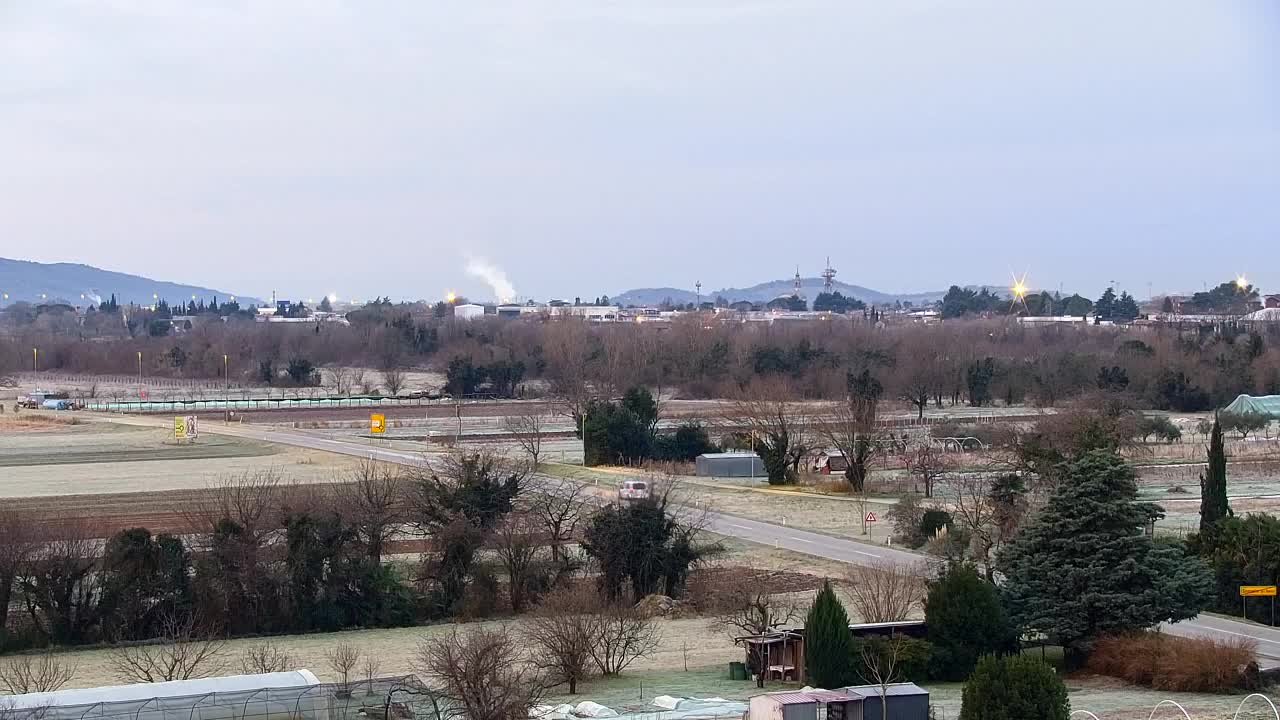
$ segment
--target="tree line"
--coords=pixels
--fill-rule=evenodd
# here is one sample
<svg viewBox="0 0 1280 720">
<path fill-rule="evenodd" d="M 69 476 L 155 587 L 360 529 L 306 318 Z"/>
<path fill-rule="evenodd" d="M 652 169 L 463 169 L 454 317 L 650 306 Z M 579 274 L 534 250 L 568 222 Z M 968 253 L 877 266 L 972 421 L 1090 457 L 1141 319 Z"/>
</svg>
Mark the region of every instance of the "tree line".
<svg viewBox="0 0 1280 720">
<path fill-rule="evenodd" d="M 204 638 L 402 626 L 449 618 L 479 618 L 501 612 L 524 613 L 560 589 L 580 585 L 588 569 L 596 584 L 599 612 L 616 614 L 650 593 L 679 594 L 691 569 L 717 548 L 700 540 L 701 523 L 680 509 L 670 484 L 661 484 L 648 500 L 597 507 L 579 485 L 566 481 L 532 488 L 527 466 L 487 452 L 452 454 L 434 464 L 405 468 L 365 463 L 335 485 L 286 485 L 270 471 L 223 479 L 182 513 L 185 530 L 180 536 L 131 527 L 112 533 L 103 543 L 92 526 L 12 513 L 0 514 L 0 637 L 4 649 L 108 643 L 124 644 L 161 638 Z M 415 563 L 389 563 L 388 556 L 402 552 L 418 557 Z"/>
<path fill-rule="evenodd" d="M 480 319 L 464 323 L 437 317 L 430 306 L 377 304 L 349 313 L 350 325 L 331 323 L 293 325 L 256 323 L 234 316 L 198 319 L 190 329 L 173 336 L 98 332 L 91 323 L 61 322 L 44 315 L 28 322 L 12 307 L 0 314 L 0 373 L 32 367 L 32 347 L 40 347 L 40 368 L 75 373 L 135 374 L 142 351 L 145 375 L 221 379 L 243 384 L 318 384 L 329 392 L 438 390 L 442 388 L 411 388 L 365 373 L 365 389 L 341 380 L 351 366 L 402 377 L 404 368 L 434 369 L 446 375 L 448 391 L 456 395 L 508 396 L 555 395 L 579 406 L 588 399 L 615 399 L 634 386 L 668 388 L 688 398 L 736 398 L 759 384 L 787 383 L 796 398 L 837 400 L 845 396 L 847 374 L 869 370 L 884 387 L 883 399 L 905 402 L 922 414 L 930 405 L 1054 404 L 1100 388 L 1124 392 L 1144 407 L 1192 412 L 1222 406 L 1239 394 L 1280 393 L 1280 353 L 1276 331 L 1227 324 L 1185 332 L 1165 327 L 1139 336 L 1109 327 L 1030 327 L 1006 320 L 957 319 L 940 325 L 893 324 L 879 329 L 859 320 L 793 321 L 781 326 L 705 317 L 679 317 L 669 326 L 588 323 L 579 318 Z"/>
</svg>

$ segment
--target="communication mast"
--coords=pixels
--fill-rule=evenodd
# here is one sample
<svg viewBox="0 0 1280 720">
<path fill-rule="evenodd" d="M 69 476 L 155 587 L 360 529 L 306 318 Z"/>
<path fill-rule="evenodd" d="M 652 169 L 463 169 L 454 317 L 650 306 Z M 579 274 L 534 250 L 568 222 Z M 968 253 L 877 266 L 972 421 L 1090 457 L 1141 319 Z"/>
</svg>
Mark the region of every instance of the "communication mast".
<svg viewBox="0 0 1280 720">
<path fill-rule="evenodd" d="M 821 274 L 824 281 L 824 292 L 830 294 L 833 290 L 833 280 L 837 273 L 835 269 L 831 265 L 830 260 L 828 255 L 825 267 Z"/>
<path fill-rule="evenodd" d="M 696 296 L 697 299 L 696 308 L 699 309 L 701 308 L 701 290 L 702 284 L 699 280 L 695 282 Z"/>
</svg>

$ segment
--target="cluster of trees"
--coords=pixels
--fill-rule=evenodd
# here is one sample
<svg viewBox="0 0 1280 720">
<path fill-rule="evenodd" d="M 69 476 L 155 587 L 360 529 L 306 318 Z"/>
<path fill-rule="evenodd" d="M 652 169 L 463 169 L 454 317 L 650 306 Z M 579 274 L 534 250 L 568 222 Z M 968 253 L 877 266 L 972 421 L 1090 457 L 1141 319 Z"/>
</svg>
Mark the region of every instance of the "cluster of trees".
<svg viewBox="0 0 1280 720">
<path fill-rule="evenodd" d="M 570 412 L 574 417 L 578 437 L 584 440 L 586 465 L 614 464 L 619 465 L 639 465 L 648 460 L 691 461 L 701 454 L 717 450 L 705 428 L 696 421 L 685 422 L 672 433 L 658 433 L 660 407 L 650 392 L 644 387 L 632 387 L 617 401 L 590 400 L 579 410 Z"/>
<path fill-rule="evenodd" d="M 814 311 L 823 312 L 831 312 L 842 314 L 866 309 L 866 303 L 856 298 L 845 296 L 838 291 L 819 293 L 815 298 L 812 306 Z"/>
<path fill-rule="evenodd" d="M 526 367 L 523 361 L 502 359 L 493 360 L 487 363 L 477 364 L 470 356 L 459 356 L 452 359 L 447 365 L 445 391 L 457 397 L 468 397 L 485 396 L 497 398 L 515 398 L 526 371 Z"/>
<path fill-rule="evenodd" d="M 1242 603 L 1238 588 L 1242 585 L 1274 585 L 1280 583 L 1280 520 L 1270 514 L 1256 513 L 1236 516 L 1230 507 L 1227 490 L 1227 460 L 1223 435 L 1226 425 L 1219 417 L 1213 424 L 1207 458 L 1207 466 L 1200 479 L 1201 491 L 1200 525 L 1197 533 L 1188 539 L 1188 546 L 1203 558 L 1212 570 L 1213 584 L 1211 607 L 1216 611 L 1271 623 L 1271 606 L 1266 602 Z"/>
<path fill-rule="evenodd" d="M 653 592 L 679 594 L 691 568 L 715 549 L 698 541 L 700 525 L 676 510 L 668 491 L 621 508 L 609 506 L 593 515 L 577 483 L 548 484 L 537 493 L 526 493 L 527 468 L 488 453 L 451 455 L 433 465 L 403 469 L 365 463 L 342 483 L 329 486 L 285 486 L 270 472 L 224 480 L 186 514 L 183 535 L 155 534 L 143 528 L 120 530 L 101 543 L 91 527 L 7 513 L 0 516 L 0 641 L 4 648 L 134 642 L 161 637 L 199 638 L 399 626 L 448 617 L 484 617 L 499 610 L 498 576 L 505 578 L 510 612 L 524 612 L 546 594 L 572 581 L 588 561 L 602 569 L 598 596 L 604 603 Z M 423 542 L 421 560 L 408 576 L 382 560 L 401 539 Z M 582 553 L 573 550 L 574 539 L 586 535 Z"/>
<path fill-rule="evenodd" d="M 1026 295 L 1021 299 L 1000 296 L 986 288 L 974 289 L 951 286 L 941 302 L 941 314 L 943 318 L 957 318 L 967 315 L 1014 315 L 1025 314 L 1035 316 L 1070 316 L 1081 317 L 1092 314 L 1099 321 L 1131 321 L 1139 316 L 1140 310 L 1136 300 L 1125 290 L 1117 297 L 1114 288 L 1108 287 L 1096 302 L 1075 294 L 1064 298 L 1060 294 L 1044 292 Z"/>
<path fill-rule="evenodd" d="M 124 328 L 112 335 L 53 312 L 17 323 L 18 309 L 6 308 L 0 316 L 12 341 L 0 346 L 0 372 L 31 367 L 30 347 L 39 347 L 41 368 L 68 372 L 136 374 L 138 350 L 144 353 L 147 374 L 222 379 L 224 353 L 233 382 L 258 383 L 263 362 L 281 369 L 297 357 L 318 368 L 363 367 L 379 369 L 433 367 L 447 374 L 451 393 L 512 395 L 524 384 L 580 405 L 588 398 L 616 398 L 632 386 L 675 388 L 684 397 L 736 397 L 755 392 L 757 386 L 786 382 L 792 398 L 840 400 L 846 395 L 846 375 L 869 368 L 883 387 L 885 400 L 906 401 L 922 414 L 930 406 L 963 403 L 976 405 L 1033 403 L 1047 406 L 1100 389 L 1129 396 L 1138 406 L 1189 412 L 1224 405 L 1238 395 L 1280 393 L 1280 352 L 1269 332 L 1245 331 L 1230 325 L 1202 334 L 1156 333 L 1135 340 L 1113 329 L 1089 327 L 1028 327 L 1002 320 L 969 320 L 936 326 L 904 325 L 878 330 L 866 324 L 820 321 L 767 325 L 703 317 L 679 319 L 667 328 L 630 324 L 592 325 L 577 317 L 518 321 L 485 319 L 464 323 L 435 317 L 432 308 L 378 302 L 349 313 L 350 326 L 334 323 L 294 325 L 196 319 L 191 329 L 173 337 L 149 337 L 144 327 L 131 335 Z M 161 360 L 176 345 L 187 359 L 178 366 Z M 129 312 L 129 323 L 149 323 L 148 312 Z M 118 342 L 89 342 L 106 336 Z"/>
</svg>

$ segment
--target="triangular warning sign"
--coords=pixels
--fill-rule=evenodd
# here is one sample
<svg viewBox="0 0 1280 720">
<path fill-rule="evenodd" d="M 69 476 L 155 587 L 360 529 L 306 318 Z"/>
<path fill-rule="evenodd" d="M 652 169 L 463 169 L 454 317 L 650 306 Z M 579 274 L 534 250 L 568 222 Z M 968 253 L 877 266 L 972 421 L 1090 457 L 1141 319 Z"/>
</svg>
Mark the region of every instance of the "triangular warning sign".
<svg viewBox="0 0 1280 720">
<path fill-rule="evenodd" d="M 870 523 L 877 522 L 877 518 L 874 511 L 868 511 L 865 517 L 865 521 Z"/>
</svg>

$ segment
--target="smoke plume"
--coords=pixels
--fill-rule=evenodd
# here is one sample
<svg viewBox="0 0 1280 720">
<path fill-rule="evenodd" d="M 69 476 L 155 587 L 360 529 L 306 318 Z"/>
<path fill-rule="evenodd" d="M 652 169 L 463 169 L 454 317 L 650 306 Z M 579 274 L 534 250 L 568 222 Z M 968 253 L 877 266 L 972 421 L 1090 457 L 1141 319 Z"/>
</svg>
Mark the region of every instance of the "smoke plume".
<svg viewBox="0 0 1280 720">
<path fill-rule="evenodd" d="M 503 270 L 480 258 L 470 258 L 465 269 L 466 273 L 484 280 L 491 288 L 498 302 L 510 302 L 516 299 L 516 291 Z"/>
</svg>

